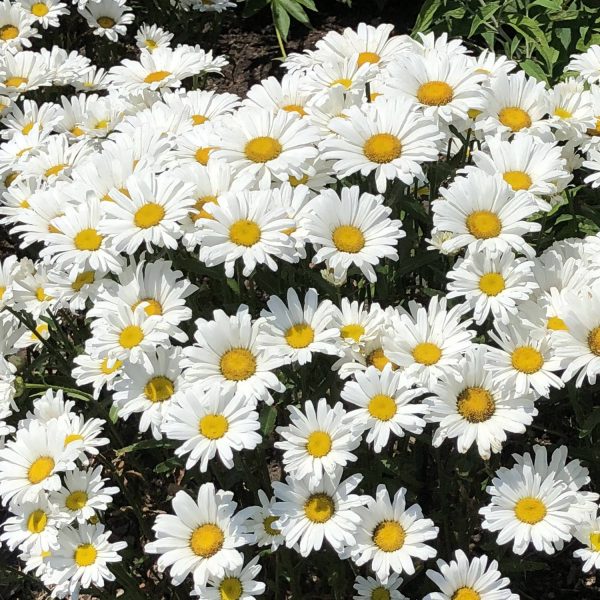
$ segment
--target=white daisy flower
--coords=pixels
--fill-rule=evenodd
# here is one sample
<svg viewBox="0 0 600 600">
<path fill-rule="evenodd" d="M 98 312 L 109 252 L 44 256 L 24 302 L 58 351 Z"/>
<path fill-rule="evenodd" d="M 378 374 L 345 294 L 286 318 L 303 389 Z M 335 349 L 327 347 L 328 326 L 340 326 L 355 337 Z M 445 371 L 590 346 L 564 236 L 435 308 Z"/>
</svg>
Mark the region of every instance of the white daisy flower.
<svg viewBox="0 0 600 600">
<path fill-rule="evenodd" d="M 368 577 L 357 576 L 354 586 L 357 594 L 353 596 L 353 600 L 410 600 L 400 592 L 399 589 L 403 582 L 402 578 L 395 574 L 391 574 L 388 578 L 386 583 L 381 582 L 379 579 L 368 576 Z"/>
<path fill-rule="evenodd" d="M 248 543 L 249 539 L 243 524 L 244 518 L 241 513 L 234 514 L 238 503 L 233 501 L 233 493 L 215 489 L 213 483 L 205 483 L 200 486 L 196 501 L 183 491 L 179 491 L 171 501 L 175 514 L 161 514 L 157 516 L 153 528 L 157 537 L 156 541 L 146 544 L 145 551 L 149 553 L 160 554 L 157 563 L 160 572 L 169 567 L 173 585 L 180 585 L 188 575 L 192 573 L 195 586 L 205 585 L 209 577 L 224 577 L 226 571 L 237 569 L 243 564 L 243 557 L 238 548 Z"/>
<path fill-rule="evenodd" d="M 346 92 L 363 94 L 367 82 L 373 79 L 378 71 L 376 66 L 368 62 L 358 65 L 357 56 L 355 55 L 349 58 L 337 60 L 333 59 L 325 62 L 317 60 L 305 74 L 303 85 L 307 92 L 314 96 L 325 94 L 333 87 L 338 87 Z M 318 56 L 315 51 L 313 57 Z"/>
<path fill-rule="evenodd" d="M 159 48 L 169 47 L 174 34 L 173 34 L 154 24 L 150 25 L 142 24 L 135 34 L 137 48 L 151 52 Z"/>
<path fill-rule="evenodd" d="M 534 256 L 534 249 L 522 238 L 526 233 L 541 231 L 541 224 L 525 220 L 540 210 L 530 194 L 522 190 L 515 192 L 501 177 L 488 175 L 483 170 L 472 171 L 465 177 L 457 177 L 448 188 L 440 188 L 441 199 L 434 200 L 432 204 L 434 230 L 450 232 L 455 236 L 443 243 L 442 247 L 449 253 L 471 244 L 476 252 L 484 248 L 492 251 L 501 251 L 511 249 L 529 256 Z"/>
<path fill-rule="evenodd" d="M 586 89 L 584 82 L 578 79 L 569 78 L 566 80 L 558 83 L 551 89 L 547 100 L 549 117 L 548 121 L 557 139 L 562 141 L 573 140 L 580 140 L 588 129 L 594 127 L 596 120 L 594 116 L 591 93 Z"/>
<path fill-rule="evenodd" d="M 102 358 L 94 358 L 87 352 L 74 358 L 73 361 L 76 366 L 73 370 L 71 374 L 78 386 L 83 386 L 91 384 L 93 387 L 93 395 L 94 399 L 98 399 L 102 389 L 106 386 L 109 390 L 113 381 L 120 375 L 123 365 L 122 361 L 106 357 Z"/>
<path fill-rule="evenodd" d="M 21 3 L 13 3 L 8 0 L 4 0 L 0 5 L 0 46 L 3 56 L 14 52 L 18 54 L 22 47 L 31 48 L 31 37 L 38 37 L 37 30 L 33 27 L 34 23 L 33 15 L 27 12 Z"/>
<path fill-rule="evenodd" d="M 349 351 L 354 354 L 361 351 L 366 344 L 376 339 L 380 333 L 384 320 L 384 312 L 378 303 L 373 303 L 367 308 L 366 304 L 355 301 L 350 302 L 347 298 L 342 298 L 340 308 L 333 306 L 331 325 L 338 330 L 338 344 L 345 352 Z"/>
<path fill-rule="evenodd" d="M 393 209 L 383 205 L 383 196 L 365 193 L 361 194 L 358 185 L 350 188 L 342 188 L 340 197 L 333 189 L 324 189 L 321 194 L 311 201 L 304 223 L 308 238 L 317 251 L 313 259 L 314 264 L 325 262 L 327 268 L 333 270 L 333 275 L 336 280 L 343 280 L 349 268 L 355 264 L 372 284 L 378 279 L 374 269 L 384 257 L 393 260 L 399 259 L 396 248 L 399 239 L 407 234 L 401 229 L 402 221 L 389 218 Z"/>
<path fill-rule="evenodd" d="M 501 576 L 497 561 L 493 560 L 488 564 L 488 557 L 484 555 L 473 558 L 470 562 L 463 550 L 455 550 L 454 559 L 447 563 L 441 559 L 437 560 L 438 572 L 430 569 L 426 572 L 427 577 L 432 580 L 441 591 L 428 594 L 422 600 L 519 600 L 519 595 L 511 592 L 507 587 L 510 583 L 510 579 Z"/>
<path fill-rule="evenodd" d="M 216 386 L 204 391 L 193 386 L 177 394 L 169 408 L 161 429 L 167 438 L 184 442 L 174 452 L 178 456 L 189 454 L 185 468 L 190 469 L 200 461 L 199 470 L 206 473 L 210 461 L 217 455 L 226 468 L 230 469 L 234 467 L 233 451 L 239 452 L 244 449 L 253 450 L 262 440 L 257 412 L 253 403 L 249 403 L 245 396 L 238 394 L 232 389 L 225 393 Z"/>
<path fill-rule="evenodd" d="M 334 338 L 337 332 L 330 326 L 332 320 L 333 306 L 330 300 L 324 300 L 319 303 L 317 291 L 313 288 L 307 290 L 302 304 L 297 293 L 293 288 L 288 288 L 287 293 L 287 304 L 277 296 L 271 296 L 267 302 L 268 310 L 263 309 L 260 316 L 265 320 L 261 325 L 261 332 L 258 342 L 260 348 L 270 355 L 277 358 L 286 363 L 297 362 L 302 365 L 312 361 L 314 353 L 333 355 L 339 354 Z"/>
<path fill-rule="evenodd" d="M 411 576 L 415 571 L 414 559 L 427 560 L 436 556 L 436 550 L 424 542 L 434 539 L 438 536 L 438 529 L 430 519 L 424 518 L 420 507 L 417 503 L 407 507 L 405 498 L 406 488 L 399 488 L 392 501 L 384 484 L 379 484 L 374 498 L 369 497 L 366 506 L 357 509 L 360 524 L 356 536 L 356 542 L 347 552 L 358 566 L 369 563 L 380 581 L 387 582 L 391 572 L 398 574 L 406 573 Z"/>
<path fill-rule="evenodd" d="M 89 2 L 79 12 L 86 20 L 89 27 L 93 29 L 94 35 L 100 36 L 104 36 L 113 42 L 117 41 L 119 36 L 125 35 L 127 30 L 127 26 L 133 22 L 135 17 L 129 6 L 125 4 L 125 0 L 94 0 L 93 2 Z"/>
<path fill-rule="evenodd" d="M 488 461 L 492 453 L 499 453 L 507 439 L 507 432 L 523 434 L 538 412 L 534 405 L 534 396 L 530 394 L 517 394 L 512 388 L 501 381 L 488 369 L 490 352 L 486 346 L 478 345 L 466 353 L 459 363 L 460 376 L 446 377 L 431 388 L 433 395 L 423 400 L 430 411 L 426 416 L 426 420 L 437 425 L 432 440 L 433 447 L 440 447 L 445 439 L 456 439 L 457 450 L 461 453 L 466 453 L 472 445 L 476 443 L 479 456 Z"/>
<path fill-rule="evenodd" d="M 34 23 L 39 23 L 45 30 L 49 27 L 58 27 L 60 23 L 60 16 L 71 14 L 66 4 L 57 0 L 19 0 L 19 3 L 24 10 L 30 14 Z"/>
<path fill-rule="evenodd" d="M 278 525 L 279 516 L 274 515 L 272 508 L 276 502 L 275 497 L 269 498 L 263 490 L 259 488 L 258 495 L 260 505 L 244 509 L 244 514 L 248 516 L 245 525 L 248 530 L 256 539 L 255 543 L 260 547 L 267 546 L 271 546 L 271 551 L 275 551 L 284 541 L 284 537 L 282 535 Z"/>
<path fill-rule="evenodd" d="M 78 458 L 85 467 L 90 463 L 87 455 L 95 456 L 99 454 L 99 447 L 109 444 L 110 440 L 104 437 L 99 437 L 103 432 L 103 427 L 105 423 L 104 419 L 94 418 L 86 419 L 84 415 L 79 413 L 62 414 L 58 419 L 58 426 L 63 435 L 65 449 L 71 445 L 76 447 L 78 452 Z"/>
<path fill-rule="evenodd" d="M 355 535 L 360 522 L 360 517 L 357 510 L 365 504 L 365 497 L 350 493 L 359 485 L 363 475 L 356 474 L 341 482 L 341 470 L 334 476 L 325 475 L 319 483 L 310 482 L 308 477 L 303 479 L 287 477 L 285 482 L 273 482 L 273 489 L 278 500 L 272 508 L 273 512 L 278 518 L 277 524 L 280 528 L 287 548 L 294 548 L 303 556 L 307 556 L 314 550 L 320 550 L 325 539 L 338 554 L 342 554 L 345 548 L 355 544 Z"/>
<path fill-rule="evenodd" d="M 421 434 L 425 425 L 425 420 L 419 416 L 427 413 L 427 408 L 425 404 L 412 402 L 426 393 L 425 389 L 408 385 L 401 373 L 393 370 L 389 363 L 382 371 L 373 366 L 368 367 L 366 371 L 355 373 L 355 381 L 347 382 L 341 392 L 341 399 L 360 408 L 348 412 L 347 420 L 355 430 L 360 432 L 367 431 L 366 441 L 373 444 L 373 451 L 379 454 L 388 443 L 391 434 L 403 438 L 406 431 L 415 434 Z"/>
<path fill-rule="evenodd" d="M 242 103 L 243 106 L 252 107 L 258 109 L 269 109 L 274 111 L 281 110 L 288 112 L 296 113 L 303 118 L 307 113 L 305 108 L 311 97 L 310 93 L 301 87 L 304 80 L 304 75 L 297 73 L 285 74 L 280 80 L 274 77 L 269 77 L 256 84 L 251 87 Z"/>
<path fill-rule="evenodd" d="M 415 178 L 423 180 L 424 176 L 421 163 L 435 161 L 438 156 L 438 143 L 442 136 L 432 118 L 422 115 L 416 104 L 404 98 L 391 98 L 348 108 L 344 113 L 345 118 L 337 118 L 331 121 L 329 127 L 340 137 L 325 139 L 320 145 L 322 158 L 337 160 L 332 167 L 341 179 L 359 171 L 364 177 L 375 171 L 377 190 L 382 193 L 386 190 L 388 180 L 400 179 L 404 184 L 411 185 Z"/>
<path fill-rule="evenodd" d="M 29 51 L 22 51 L 13 55 L 9 52 L 4 54 L 2 58 L 2 64 L 0 70 L 0 94 L 11 96 L 24 92 L 31 91 L 43 86 L 50 86 L 52 83 L 53 71 L 48 69 L 48 66 L 41 54 Z M 5 0 L 5 4 L 10 4 L 9 0 Z"/>
<path fill-rule="evenodd" d="M 214 320 L 210 321 L 201 318 L 196 321 L 197 330 L 194 336 L 197 345 L 185 347 L 182 365 L 185 369 L 184 376 L 189 383 L 200 382 L 205 389 L 216 385 L 226 392 L 232 389 L 252 400 L 261 400 L 272 403 L 272 398 L 269 391 L 283 392 L 285 388 L 272 371 L 281 364 L 280 360 L 274 358 L 258 348 L 257 341 L 259 333 L 260 323 L 253 323 L 247 306 L 241 304 L 235 316 L 228 316 L 221 310 L 215 310 L 213 314 Z"/>
<path fill-rule="evenodd" d="M 448 298 L 464 298 L 465 306 L 472 310 L 476 325 L 483 324 L 490 314 L 494 319 L 507 324 L 517 312 L 519 304 L 527 300 L 538 287 L 534 280 L 532 271 L 534 263 L 523 258 L 517 258 L 509 249 L 495 254 L 488 251 L 474 252 L 467 250 L 465 257 L 456 261 L 451 271 L 447 272 L 448 284 Z"/>
<path fill-rule="evenodd" d="M 222 93 L 218 93 L 213 90 L 186 90 L 185 93 L 177 92 L 170 94 L 165 94 L 164 99 L 165 103 L 175 111 L 182 112 L 186 111 L 190 113 L 190 119 L 193 126 L 197 127 L 204 124 L 217 122 L 219 117 L 228 116 L 234 113 L 240 102 L 239 96 L 226 92 Z"/>
<path fill-rule="evenodd" d="M 282 441 L 275 442 L 275 448 L 283 450 L 283 464 L 286 471 L 292 476 L 299 479 L 307 477 L 310 484 L 316 484 L 324 477 L 332 477 L 350 463 L 356 461 L 357 457 L 352 451 L 356 449 L 360 443 L 360 432 L 354 431 L 342 404 L 338 402 L 331 408 L 325 398 L 321 398 L 316 405 L 308 399 L 304 404 L 304 412 L 293 406 L 289 406 L 290 416 L 290 426 L 276 428 L 276 430 Z"/>
<path fill-rule="evenodd" d="M 583 54 L 575 54 L 571 55 L 571 60 L 565 69 L 568 71 L 574 71 L 583 77 L 587 82 L 592 84 L 600 82 L 600 45 L 594 44 L 589 47 Z"/>
<path fill-rule="evenodd" d="M 578 548 L 573 552 L 573 556 L 583 561 L 582 570 L 585 574 L 593 569 L 600 569 L 600 517 L 595 516 L 576 525 L 573 534 L 575 538 L 585 546 L 584 548 Z"/>
</svg>

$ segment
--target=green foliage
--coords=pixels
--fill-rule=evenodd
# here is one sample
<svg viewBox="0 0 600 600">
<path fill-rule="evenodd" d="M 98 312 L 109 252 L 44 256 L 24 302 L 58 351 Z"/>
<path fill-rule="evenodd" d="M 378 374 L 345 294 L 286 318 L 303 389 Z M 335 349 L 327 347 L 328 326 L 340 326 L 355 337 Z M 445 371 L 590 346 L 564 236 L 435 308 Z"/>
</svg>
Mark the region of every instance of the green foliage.
<svg viewBox="0 0 600 600">
<path fill-rule="evenodd" d="M 476 0 L 426 0 L 421 9 L 413 31 L 418 32 L 433 31 L 437 34 L 447 32 L 453 37 L 463 37 L 518 61 L 525 72 L 539 79 L 547 81 L 555 80 L 561 75 L 573 52 L 585 50 L 589 45 L 600 42 L 600 21 L 598 17 L 599 0 L 496 0 L 492 1 Z"/>
<path fill-rule="evenodd" d="M 310 21 L 306 10 L 317 12 L 317 9 L 313 0 L 247 0 L 244 7 L 243 15 L 247 17 L 252 16 L 263 9 L 269 6 L 271 10 L 274 25 L 278 34 L 283 40 L 287 40 L 291 21 L 293 19 L 307 26 L 310 26 Z M 282 55 L 284 53 L 282 47 Z"/>
</svg>

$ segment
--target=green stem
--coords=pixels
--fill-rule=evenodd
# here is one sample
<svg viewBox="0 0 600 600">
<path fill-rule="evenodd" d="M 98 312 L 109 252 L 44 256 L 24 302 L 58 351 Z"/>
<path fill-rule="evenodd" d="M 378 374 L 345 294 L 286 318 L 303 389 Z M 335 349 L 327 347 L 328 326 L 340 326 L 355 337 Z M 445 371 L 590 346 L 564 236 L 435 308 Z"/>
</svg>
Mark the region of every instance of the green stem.
<svg viewBox="0 0 600 600">
<path fill-rule="evenodd" d="M 281 52 L 282 58 L 283 60 L 287 59 L 287 55 L 282 37 L 277 25 L 275 25 L 275 30 L 278 43 Z"/>
</svg>

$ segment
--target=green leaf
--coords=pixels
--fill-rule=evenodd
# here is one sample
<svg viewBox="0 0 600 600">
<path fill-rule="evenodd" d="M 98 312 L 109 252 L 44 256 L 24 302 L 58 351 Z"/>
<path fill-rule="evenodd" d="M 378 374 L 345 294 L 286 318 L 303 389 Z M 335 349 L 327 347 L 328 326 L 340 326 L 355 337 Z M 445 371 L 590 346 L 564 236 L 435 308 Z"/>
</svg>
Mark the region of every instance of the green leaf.
<svg viewBox="0 0 600 600">
<path fill-rule="evenodd" d="M 412 33 L 422 32 L 427 30 L 431 27 L 437 12 L 442 6 L 442 0 L 426 0 L 423 5 L 420 11 L 412 31 Z"/>
<path fill-rule="evenodd" d="M 550 10 L 559 11 L 562 9 L 562 0 L 536 0 L 529 4 L 529 9 L 536 6 L 540 6 L 546 8 Z"/>
<path fill-rule="evenodd" d="M 110 421 L 114 424 L 117 422 L 119 409 L 117 405 L 112 405 L 109 412 L 109 417 Z"/>
<path fill-rule="evenodd" d="M 298 21 L 306 25 L 310 24 L 309 18 L 304 10 L 297 0 L 273 0 L 278 4 L 280 4 L 285 11 L 292 17 Z"/>
<path fill-rule="evenodd" d="M 273 2 L 271 6 L 272 6 L 273 21 L 277 30 L 284 40 L 287 41 L 287 37 L 289 32 L 290 22 L 290 17 L 288 13 L 279 2 Z"/>
<path fill-rule="evenodd" d="M 270 435 L 274 429 L 277 417 L 277 408 L 272 405 L 270 406 L 266 406 L 261 410 L 259 419 L 261 426 L 260 430 L 262 435 L 266 437 Z"/>
<path fill-rule="evenodd" d="M 526 74 L 535 78 L 541 81 L 547 81 L 547 77 L 545 73 L 539 64 L 530 59 L 526 59 L 520 63 L 521 68 L 525 71 Z"/>
<path fill-rule="evenodd" d="M 173 447 L 173 443 L 169 440 L 157 440 L 153 439 L 149 440 L 145 439 L 147 440 L 142 440 L 130 445 L 116 450 L 115 453 L 117 457 L 119 457 L 129 453 L 144 450 L 160 448 L 167 447 Z"/>
<path fill-rule="evenodd" d="M 296 0 L 296 2 L 297 2 L 305 7 L 310 10 L 315 12 L 319 12 L 313 0 Z"/>
</svg>

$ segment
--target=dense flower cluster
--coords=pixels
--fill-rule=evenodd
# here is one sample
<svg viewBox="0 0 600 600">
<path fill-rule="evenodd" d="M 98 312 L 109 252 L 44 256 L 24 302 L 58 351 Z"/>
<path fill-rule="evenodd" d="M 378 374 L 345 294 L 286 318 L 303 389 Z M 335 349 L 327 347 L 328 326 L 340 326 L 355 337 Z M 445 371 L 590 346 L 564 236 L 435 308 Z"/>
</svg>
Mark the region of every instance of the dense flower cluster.
<svg viewBox="0 0 600 600">
<path fill-rule="evenodd" d="M 473 56 L 462 42 L 442 36 L 393 36 L 389 25 L 328 33 L 313 50 L 289 56 L 281 80 L 271 77 L 250 89 L 245 97 L 181 87 L 184 79 L 220 71 L 227 61 L 196 46 L 171 46 L 172 35 L 156 26 L 142 26 L 136 36 L 141 55 L 104 71 L 76 52 L 30 48 L 40 29 L 56 26 L 69 9 L 57 0 L 0 4 L 0 89 L 3 105 L 0 156 L 3 222 L 24 252 L 33 250 L 37 260 L 8 255 L 0 267 L 1 433 L 7 439 L 0 453 L 0 497 L 11 513 L 0 537 L 61 598 L 113 578 L 107 564 L 119 560 L 123 542 L 112 542 L 100 519 L 118 488 L 107 487 L 94 457 L 104 443 L 101 420 L 84 418 L 62 394 L 47 391 L 14 429 L 16 365 L 9 359 L 25 348 L 32 355 L 67 337 L 74 323 L 86 334 L 70 374 L 79 387 L 91 386 L 93 398 L 109 397 L 119 419 L 133 419 L 148 439 L 171 440 L 186 469 L 205 473 L 216 460 L 231 470 L 238 454 L 261 446 L 260 412 L 287 391 L 282 373 L 329 359 L 340 387 L 335 401 L 326 389 L 305 389 L 301 402 L 287 406 L 274 443 L 285 470 L 283 479 L 258 492 L 259 505 L 239 508 L 231 492 L 206 483 L 172 497 L 172 513 L 156 516 L 153 539 L 145 548 L 178 586 L 189 576 L 199 598 L 250 600 L 262 593 L 258 548 L 289 547 L 306 557 L 327 543 L 341 558 L 370 569 L 371 576 L 357 576 L 355 599 L 402 599 L 402 576 L 435 556 L 438 527 L 402 487 L 366 489 L 353 466 L 359 446 L 380 454 L 397 440 L 431 432 L 433 446 L 464 453 L 473 448 L 484 461 L 501 451 L 508 436 L 523 434 L 543 408 L 543 400 L 572 379 L 578 388 L 595 382 L 600 370 L 600 236 L 563 240 L 536 252 L 545 219 L 568 201 L 575 170 L 587 169 L 585 182 L 600 186 L 600 47 L 573 58 L 570 68 L 576 75 L 550 88 L 520 72 L 514 62 L 486 51 Z M 481 525 L 520 556 L 529 548 L 551 554 L 575 537 L 584 547 L 575 551 L 585 571 L 600 565 L 600 523 L 587 469 L 562 446 L 551 452 L 537 445 L 498 470 L 487 489 L 489 504 L 480 508 Z M 368 286 L 400 266 L 399 244 L 420 237 L 439 258 L 456 257 L 447 273 L 447 294 L 406 296 L 397 306 L 355 300 L 270 278 L 273 271 L 308 274 L 334 291 Z M 441 560 L 426 574 L 439 589 L 426 600 L 516 600 L 496 562 L 484 555 L 470 559 L 458 548 L 449 563 Z M 260 312 L 243 303 L 232 310 L 206 308 L 199 273 L 257 293 L 250 278 L 264 273 Z M 79 1 L 77 8 L 97 34 L 115 40 L 135 18 L 122 0 Z M 462 156 L 464 166 L 433 195 L 435 165 Z M 77 93 L 39 104 L 29 93 L 54 86 L 71 86 Z M 222 10 L 234 3 L 184 0 L 186 8 Z M 414 214 L 432 220 L 432 229 L 415 228 Z M 407 190 L 415 190 L 409 208 L 397 200 Z"/>
</svg>

